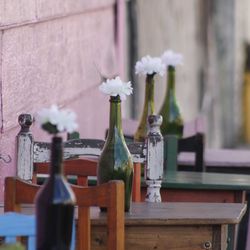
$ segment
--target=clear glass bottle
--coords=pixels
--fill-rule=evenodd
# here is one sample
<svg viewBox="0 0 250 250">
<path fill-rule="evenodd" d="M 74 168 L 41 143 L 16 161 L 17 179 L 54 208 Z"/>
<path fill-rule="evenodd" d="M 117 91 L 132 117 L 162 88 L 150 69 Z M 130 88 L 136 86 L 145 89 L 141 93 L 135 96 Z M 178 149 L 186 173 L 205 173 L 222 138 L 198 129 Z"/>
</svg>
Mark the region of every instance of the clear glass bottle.
<svg viewBox="0 0 250 250">
<path fill-rule="evenodd" d="M 153 115 L 155 110 L 154 99 L 154 75 L 156 74 L 150 74 L 152 75 L 147 75 L 146 78 L 145 94 L 144 101 L 143 112 L 137 129 L 134 136 L 134 141 L 139 142 L 144 142 L 147 135 L 147 127 L 148 127 L 147 123 L 147 119 L 149 115 Z"/>
<path fill-rule="evenodd" d="M 111 180 L 123 180 L 125 185 L 125 211 L 129 211 L 130 207 L 131 199 L 132 188 L 133 176 L 133 165 L 132 158 L 125 142 L 121 122 L 121 101 L 119 95 L 115 97 L 111 96 L 110 99 L 110 109 L 109 128 L 107 138 L 98 163 L 98 169 L 97 174 L 98 184 L 106 183 Z"/>
<path fill-rule="evenodd" d="M 160 110 L 159 114 L 163 117 L 163 121 L 161 127 L 161 132 L 163 136 L 169 134 L 174 134 L 181 138 L 183 134 L 183 119 L 181 115 L 179 107 L 176 99 L 175 88 L 175 67 L 173 66 L 168 66 L 167 73 L 167 88 L 163 104 Z"/>
<path fill-rule="evenodd" d="M 52 137 L 51 152 L 50 174 L 49 177 L 39 191 L 35 199 L 36 211 L 36 219 L 37 217 L 36 225 L 37 229 L 36 246 L 36 250 L 69 250 L 71 245 L 74 214 L 75 197 L 74 194 L 66 180 L 63 174 L 63 168 L 62 164 L 63 154 L 63 150 L 62 137 Z"/>
</svg>

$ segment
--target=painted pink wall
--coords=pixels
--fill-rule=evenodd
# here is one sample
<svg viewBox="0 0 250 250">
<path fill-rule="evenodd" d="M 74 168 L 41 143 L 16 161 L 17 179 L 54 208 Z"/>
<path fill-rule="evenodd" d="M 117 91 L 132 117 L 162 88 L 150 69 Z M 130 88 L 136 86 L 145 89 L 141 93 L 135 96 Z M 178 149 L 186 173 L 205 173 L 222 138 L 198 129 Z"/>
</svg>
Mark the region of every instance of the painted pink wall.
<svg viewBox="0 0 250 250">
<path fill-rule="evenodd" d="M 89 138 L 103 138 L 105 129 L 108 125 L 109 106 L 108 97 L 104 96 L 99 92 L 98 87 L 100 80 L 96 67 L 107 77 L 116 74 L 123 68 L 120 51 L 122 51 L 121 45 L 115 44 L 114 5 L 115 0 L 67 0 L 63 1 L 59 0 L 18 0 L 18 6 L 11 1 L 6 0 L 0 2 L 0 8 L 4 8 L 3 15 L 0 16 L 0 68 L 1 100 L 2 105 L 1 117 L 0 153 L 4 159 L 8 154 L 13 159 L 9 164 L 0 159 L 0 202 L 3 198 L 3 182 L 5 176 L 14 175 L 16 171 L 15 158 L 15 137 L 19 130 L 17 119 L 18 115 L 25 112 L 33 114 L 38 110 L 56 103 L 60 106 L 73 109 L 78 115 L 79 130 L 82 137 Z M 49 139 L 34 123 L 31 130 L 37 140 Z M 122 34 L 118 32 L 119 36 L 118 42 L 122 40 Z M 118 7 L 119 12 L 123 13 L 123 7 Z M 120 20 L 118 27 L 122 27 Z M 118 0 L 121 4 L 123 0 Z"/>
</svg>

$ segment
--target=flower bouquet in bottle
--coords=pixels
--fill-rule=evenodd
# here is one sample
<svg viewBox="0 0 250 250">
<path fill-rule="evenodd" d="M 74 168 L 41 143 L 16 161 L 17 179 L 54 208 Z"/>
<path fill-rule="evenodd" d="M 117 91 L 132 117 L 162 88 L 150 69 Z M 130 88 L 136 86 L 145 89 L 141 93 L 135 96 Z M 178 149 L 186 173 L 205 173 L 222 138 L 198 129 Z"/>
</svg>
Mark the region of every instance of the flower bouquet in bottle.
<svg viewBox="0 0 250 250">
<path fill-rule="evenodd" d="M 154 57 L 146 56 L 141 59 L 141 60 L 137 62 L 135 66 L 135 70 L 136 74 L 143 75 L 147 76 L 146 77 L 145 82 L 146 80 L 145 93 L 143 111 L 140 119 L 139 124 L 134 136 L 134 141 L 139 142 L 144 142 L 147 134 L 147 127 L 148 129 L 147 120 L 148 116 L 151 115 L 155 114 L 154 95 L 154 76 L 157 74 L 163 76 L 165 72 L 165 67 L 160 58 Z"/>
<path fill-rule="evenodd" d="M 105 144 L 99 159 L 98 165 L 97 176 L 98 184 L 102 184 L 111 180 L 123 180 L 125 185 L 125 211 L 129 211 L 130 207 L 131 199 L 132 188 L 133 174 L 133 164 L 131 156 L 126 144 L 125 141 L 122 129 L 121 118 L 121 100 L 125 100 L 127 95 L 130 95 L 132 92 L 131 82 L 122 82 L 120 78 L 121 77 L 117 77 L 113 79 L 108 79 L 100 85 L 99 90 L 105 94 L 110 96 L 110 101 L 109 126 L 108 133 Z"/>
<path fill-rule="evenodd" d="M 162 61 L 165 65 L 167 70 L 167 86 L 166 93 L 164 99 L 164 101 L 159 113 L 163 118 L 163 121 L 161 127 L 161 132 L 163 136 L 168 134 L 172 134 L 176 135 L 180 138 L 182 137 L 183 133 L 183 119 L 180 112 L 179 106 L 177 102 L 175 90 L 175 69 L 177 65 L 182 64 L 183 58 L 181 54 L 175 53 L 170 50 L 168 50 L 163 53 L 162 57 Z"/>
<path fill-rule="evenodd" d="M 52 137 L 51 150 L 50 172 L 48 178 L 37 194 L 35 201 L 36 211 L 36 230 L 37 234 L 36 241 L 36 250 L 69 250 L 71 245 L 74 214 L 75 197 L 74 194 L 66 180 L 63 173 L 63 144 L 62 137 L 58 136 L 58 133 L 63 132 L 72 133 L 77 127 L 75 120 L 76 116 L 74 113 L 68 110 L 59 110 L 57 106 L 53 105 L 50 109 L 44 109 L 39 112 L 38 113 L 37 119 L 43 129 L 54 136 Z"/>
</svg>

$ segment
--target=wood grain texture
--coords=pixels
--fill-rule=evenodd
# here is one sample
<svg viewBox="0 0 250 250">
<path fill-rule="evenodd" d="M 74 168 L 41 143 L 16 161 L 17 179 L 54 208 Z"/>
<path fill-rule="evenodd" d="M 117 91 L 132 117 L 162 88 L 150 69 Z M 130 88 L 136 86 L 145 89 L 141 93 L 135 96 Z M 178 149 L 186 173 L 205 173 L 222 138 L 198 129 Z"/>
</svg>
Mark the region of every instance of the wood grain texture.
<svg viewBox="0 0 250 250">
<path fill-rule="evenodd" d="M 208 241 L 212 242 L 213 228 L 212 226 L 170 226 L 166 227 L 156 226 L 147 226 L 139 227 L 127 226 L 125 230 L 126 231 L 125 242 L 125 250 L 155 250 L 153 249 L 161 250 L 171 249 L 172 250 L 201 250 L 204 243 Z M 107 235 L 105 233 L 105 227 L 97 227 L 95 226 L 93 230 L 92 237 L 92 243 L 93 249 L 98 250 L 104 250 Z M 216 242 L 213 242 L 214 249 L 221 249 L 220 246 L 221 246 L 220 241 Z"/>
<path fill-rule="evenodd" d="M 229 224 L 233 227 L 239 223 L 246 210 L 246 204 L 240 204 L 206 203 L 191 203 L 170 202 L 166 203 L 132 203 L 131 210 L 129 213 L 125 213 L 125 249 L 133 250 L 142 249 L 158 249 L 162 250 L 169 249 L 179 250 L 182 249 L 189 250 L 204 249 L 204 244 L 208 241 L 212 243 L 212 249 L 226 250 L 227 232 L 227 225 Z M 98 207 L 91 207 L 90 212 L 92 229 L 91 232 L 91 245 L 93 249 L 106 249 L 107 237 L 108 233 L 104 230 L 107 223 L 107 217 L 105 213 L 101 213 Z M 26 204 L 22 206 L 22 212 L 29 214 L 34 212 L 34 207 Z M 0 204 L 0 213 L 2 212 L 2 208 Z M 76 212 L 76 217 L 78 216 Z"/>
<path fill-rule="evenodd" d="M 213 250 L 227 250 L 227 224 L 230 223 L 232 228 L 235 228 L 235 224 L 240 221 L 246 209 L 246 205 L 242 204 L 188 203 L 133 203 L 130 213 L 125 213 L 125 249 L 133 250 L 140 249 L 158 249 L 162 250 L 169 249 L 178 250 L 183 249 L 187 250 L 206 249 L 204 244 L 210 244 Z M 107 236 L 104 230 L 105 218 L 96 210 L 92 211 L 92 246 L 96 249 L 100 250 L 104 248 Z M 230 242 L 233 246 L 233 237 Z M 236 211 L 240 207 L 244 210 L 240 210 Z"/>
</svg>

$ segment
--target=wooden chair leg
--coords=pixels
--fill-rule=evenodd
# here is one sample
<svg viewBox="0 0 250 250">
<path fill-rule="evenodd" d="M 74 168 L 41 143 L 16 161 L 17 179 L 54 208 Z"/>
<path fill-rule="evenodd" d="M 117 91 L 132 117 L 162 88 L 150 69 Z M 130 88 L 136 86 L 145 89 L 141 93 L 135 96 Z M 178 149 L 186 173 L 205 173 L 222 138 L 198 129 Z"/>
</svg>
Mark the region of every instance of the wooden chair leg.
<svg viewBox="0 0 250 250">
<path fill-rule="evenodd" d="M 77 240 L 78 244 L 77 249 L 80 250 L 90 250 L 91 248 L 91 236 L 90 229 L 91 231 L 90 218 L 90 212 L 89 207 L 79 207 L 78 210 L 78 231 Z"/>
<path fill-rule="evenodd" d="M 82 186 L 88 186 L 88 177 L 82 176 L 78 176 L 77 179 L 77 185 Z"/>
<path fill-rule="evenodd" d="M 134 163 L 134 175 L 133 180 L 132 197 L 132 201 L 135 202 L 141 202 L 141 164 L 139 163 Z"/>
</svg>

